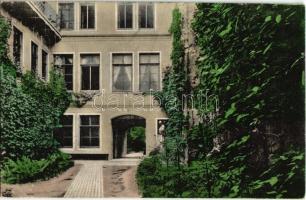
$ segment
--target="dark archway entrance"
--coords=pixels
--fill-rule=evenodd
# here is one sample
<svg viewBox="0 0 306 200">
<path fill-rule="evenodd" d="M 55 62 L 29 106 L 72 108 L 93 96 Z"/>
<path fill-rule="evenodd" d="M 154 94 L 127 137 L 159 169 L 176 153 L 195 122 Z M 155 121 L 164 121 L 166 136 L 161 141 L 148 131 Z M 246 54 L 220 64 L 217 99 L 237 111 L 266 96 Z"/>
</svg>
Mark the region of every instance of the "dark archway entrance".
<svg viewBox="0 0 306 200">
<path fill-rule="evenodd" d="M 120 158 L 124 156 L 127 152 L 127 135 L 132 127 L 141 127 L 145 128 L 146 126 L 146 122 L 144 118 L 139 116 L 133 115 L 123 115 L 112 119 L 113 141 L 113 157 L 116 158 Z"/>
</svg>

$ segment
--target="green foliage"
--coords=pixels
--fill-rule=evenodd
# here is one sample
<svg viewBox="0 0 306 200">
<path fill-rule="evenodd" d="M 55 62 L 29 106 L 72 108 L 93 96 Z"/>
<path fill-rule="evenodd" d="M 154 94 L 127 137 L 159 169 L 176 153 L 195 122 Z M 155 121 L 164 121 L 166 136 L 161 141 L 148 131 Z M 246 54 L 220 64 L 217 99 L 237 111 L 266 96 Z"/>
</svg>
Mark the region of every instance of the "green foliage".
<svg viewBox="0 0 306 200">
<path fill-rule="evenodd" d="M 173 165 L 172 166 L 168 166 L 163 162 L 161 157 L 157 155 L 158 156 L 151 156 L 144 159 L 140 164 L 138 168 L 136 176 L 139 187 L 143 197 L 153 197 L 157 198 L 164 197 L 181 197 L 182 189 L 186 189 L 182 185 L 185 185 L 183 174 L 184 168 L 177 170 L 177 167 Z"/>
<path fill-rule="evenodd" d="M 218 97 L 219 101 L 220 113 L 216 120 L 219 130 L 228 130 L 243 129 L 247 131 L 267 121 L 282 121 L 288 123 L 304 120 L 304 86 L 299 82 L 304 66 L 304 7 L 290 5 L 257 5 L 251 4 L 247 5 L 229 4 L 197 4 L 198 9 L 195 13 L 192 26 L 195 33 L 197 45 L 200 49 L 200 55 L 197 65 L 200 83 L 197 89 L 197 93 L 208 91 Z M 212 110 L 206 109 L 206 105 L 197 105 L 201 115 L 209 114 Z"/>
<path fill-rule="evenodd" d="M 162 100 L 162 106 L 169 118 L 166 128 L 166 137 L 164 147 L 166 154 L 156 155 L 145 159 L 138 168 L 137 180 L 144 197 L 211 197 L 218 198 L 223 197 L 300 198 L 304 196 L 304 152 L 285 145 L 271 160 L 266 146 L 268 142 L 264 136 L 264 125 L 273 122 L 288 124 L 305 121 L 304 98 L 305 81 L 304 68 L 304 26 L 305 22 L 304 7 L 295 5 L 215 4 L 197 4 L 197 9 L 195 13 L 192 25 L 200 55 L 196 65 L 199 84 L 192 92 L 201 97 L 206 93 L 216 101 L 208 99 L 207 104 L 200 101 L 195 101 L 196 108 L 203 123 L 193 127 L 188 132 L 189 161 L 188 165 L 177 162 L 170 162 L 178 158 L 185 146 L 182 135 L 185 119 L 182 110 L 181 95 L 185 93 L 188 86 L 185 86 L 188 73 L 184 68 L 184 53 L 181 41 L 181 15 L 177 8 L 173 13 L 173 22 L 170 30 L 173 36 L 172 68 L 168 70 L 163 81 L 164 87 L 162 93 L 156 95 Z M 230 135 L 230 139 L 222 149 L 210 156 L 206 156 L 214 146 L 213 139 L 219 134 Z"/>
<path fill-rule="evenodd" d="M 62 76 L 57 71 L 51 71 L 50 76 L 50 82 L 47 83 L 40 80 L 31 73 L 27 73 L 21 77 L 21 81 L 16 79 L 16 68 L 8 60 L 6 52 L 2 48 L 0 57 L 5 58 L 0 60 L 0 75 L 1 79 L 0 96 L 1 110 L 0 114 L 1 128 L 1 136 L 0 151 L 2 155 L 1 159 L 8 158 L 15 160 L 24 156 L 36 160 L 45 158 L 50 154 L 57 151 L 57 143 L 53 138 L 52 132 L 55 127 L 59 126 L 59 119 L 69 105 L 71 96 L 67 93 Z M 7 26 L 4 20 L 0 19 L 0 26 L 4 31 L 0 42 L 1 48 L 7 46 L 6 42 L 8 35 Z"/>
<path fill-rule="evenodd" d="M 128 151 L 133 151 L 137 152 L 141 151 L 145 151 L 145 128 L 143 127 L 132 127 L 129 131 L 128 136 L 127 134 Z"/>
<path fill-rule="evenodd" d="M 25 183 L 34 181 L 39 180 L 45 180 L 49 178 L 53 177 L 58 174 L 72 166 L 73 162 L 70 160 L 70 156 L 66 154 L 59 152 L 55 152 L 49 156 L 45 159 L 35 160 L 30 159 L 25 156 L 23 156 L 15 161 L 10 159 L 6 160 L 3 164 L 1 171 L 1 181 L 5 183 L 13 184 L 20 183 Z"/>
<path fill-rule="evenodd" d="M 291 150 L 280 155 L 274 155 L 270 164 L 266 170 L 259 176 L 259 179 L 254 180 L 250 185 L 251 191 L 255 197 L 262 198 L 303 198 L 305 193 L 305 177 L 304 179 L 305 171 L 304 167 L 305 163 L 305 155 L 303 151 L 299 150 Z"/>
<path fill-rule="evenodd" d="M 164 110 L 168 116 L 168 120 L 166 125 L 165 132 L 166 137 L 164 143 L 165 148 L 165 152 L 169 161 L 173 161 L 179 164 L 180 157 L 183 157 L 185 146 L 186 148 L 186 142 L 183 137 L 182 134 L 184 130 L 184 125 L 186 121 L 182 111 L 183 106 L 182 97 L 185 91 L 186 83 L 186 72 L 184 62 L 184 49 L 183 44 L 181 40 L 182 15 L 177 7 L 172 11 L 172 22 L 170 30 L 169 30 L 172 35 L 172 47 L 173 47 L 171 55 L 172 65 L 169 70 L 165 74 L 163 81 L 163 88 L 162 92 L 155 93 L 155 97 L 158 97 L 161 101 L 161 106 Z"/>
</svg>

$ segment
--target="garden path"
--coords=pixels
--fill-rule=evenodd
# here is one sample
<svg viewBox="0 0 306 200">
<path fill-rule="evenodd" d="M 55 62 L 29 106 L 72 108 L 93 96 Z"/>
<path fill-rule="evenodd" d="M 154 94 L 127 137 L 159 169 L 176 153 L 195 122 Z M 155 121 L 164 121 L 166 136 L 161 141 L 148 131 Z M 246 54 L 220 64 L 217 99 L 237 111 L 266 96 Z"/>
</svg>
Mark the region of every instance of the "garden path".
<svg viewBox="0 0 306 200">
<path fill-rule="evenodd" d="M 79 172 L 69 187 L 64 197 L 72 198 L 83 197 L 88 197 L 86 198 L 95 197 L 140 197 L 139 195 L 135 177 L 136 172 L 140 159 L 130 158 L 123 158 L 121 159 L 116 159 L 108 161 L 97 161 L 81 160 L 75 161 L 76 164 L 81 164 L 82 166 Z"/>
</svg>

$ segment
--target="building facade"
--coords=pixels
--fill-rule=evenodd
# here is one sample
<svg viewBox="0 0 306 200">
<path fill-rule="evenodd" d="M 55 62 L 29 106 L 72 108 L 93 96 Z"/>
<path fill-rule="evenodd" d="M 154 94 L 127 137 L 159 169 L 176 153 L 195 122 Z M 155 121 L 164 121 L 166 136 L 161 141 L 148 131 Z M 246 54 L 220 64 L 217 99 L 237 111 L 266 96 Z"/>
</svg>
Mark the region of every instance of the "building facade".
<svg viewBox="0 0 306 200">
<path fill-rule="evenodd" d="M 62 120 L 62 128 L 54 132 L 55 136 L 61 144 L 63 151 L 76 156 L 92 155 L 98 157 L 110 159 L 124 156 L 127 152 L 126 136 L 128 129 L 134 126 L 141 126 L 145 128 L 146 146 L 145 151 L 146 155 L 159 144 L 158 134 L 158 120 L 166 119 L 166 115 L 158 106 L 158 101 L 154 100 L 150 93 L 161 90 L 163 74 L 166 68 L 171 65 L 171 36 L 169 32 L 172 11 L 176 3 L 126 2 L 54 2 L 1 2 L 1 14 L 12 23 L 12 33 L 9 41 L 10 47 L 10 56 L 23 72 L 30 70 L 43 79 L 48 80 L 48 72 L 53 66 L 62 70 L 67 88 L 76 98 L 86 100 L 80 105 L 71 104 Z"/>
</svg>

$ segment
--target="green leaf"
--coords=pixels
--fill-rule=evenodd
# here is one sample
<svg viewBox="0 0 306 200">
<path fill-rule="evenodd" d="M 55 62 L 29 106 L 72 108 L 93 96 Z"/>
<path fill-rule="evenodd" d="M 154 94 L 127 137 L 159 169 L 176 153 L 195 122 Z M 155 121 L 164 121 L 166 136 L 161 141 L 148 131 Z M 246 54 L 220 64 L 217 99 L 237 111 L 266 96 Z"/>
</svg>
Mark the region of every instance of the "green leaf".
<svg viewBox="0 0 306 200">
<path fill-rule="evenodd" d="M 278 23 L 280 23 L 281 19 L 281 15 L 279 13 L 276 17 L 275 21 Z"/>
<path fill-rule="evenodd" d="M 249 115 L 250 114 L 241 114 L 237 116 L 236 121 L 239 122 L 240 122 L 241 119 Z"/>
<path fill-rule="evenodd" d="M 274 186 L 278 181 L 278 177 L 274 176 L 274 177 L 269 178 L 271 179 L 269 179 L 265 181 L 270 184 L 272 186 Z"/>
<path fill-rule="evenodd" d="M 303 154 L 297 156 L 294 156 L 292 159 L 293 161 L 298 160 L 302 160 L 303 158 Z"/>
<path fill-rule="evenodd" d="M 256 93 L 258 92 L 260 88 L 257 86 L 256 86 L 252 88 L 252 91 Z"/>
<path fill-rule="evenodd" d="M 226 111 L 225 116 L 225 118 L 228 118 L 230 116 L 236 111 L 236 107 L 235 103 L 232 103 L 230 108 Z"/>
<path fill-rule="evenodd" d="M 225 30 L 224 30 L 220 33 L 219 34 L 220 37 L 223 37 L 227 34 L 232 30 L 232 22 L 230 22 L 227 26 Z"/>
<path fill-rule="evenodd" d="M 263 55 L 265 55 L 267 51 L 271 48 L 272 44 L 271 42 L 265 49 L 263 52 Z"/>
<path fill-rule="evenodd" d="M 271 21 L 272 17 L 271 16 L 268 16 L 265 18 L 265 22 L 267 22 Z"/>
</svg>

